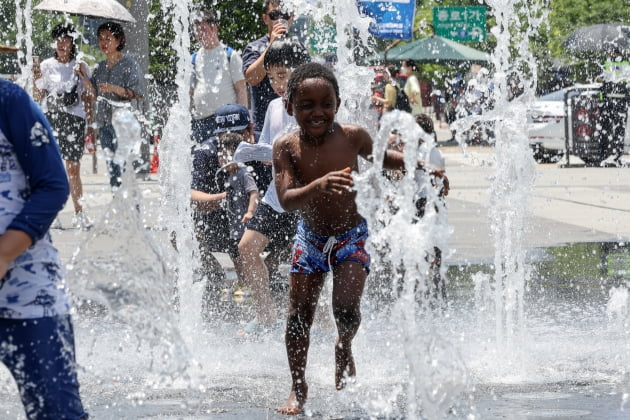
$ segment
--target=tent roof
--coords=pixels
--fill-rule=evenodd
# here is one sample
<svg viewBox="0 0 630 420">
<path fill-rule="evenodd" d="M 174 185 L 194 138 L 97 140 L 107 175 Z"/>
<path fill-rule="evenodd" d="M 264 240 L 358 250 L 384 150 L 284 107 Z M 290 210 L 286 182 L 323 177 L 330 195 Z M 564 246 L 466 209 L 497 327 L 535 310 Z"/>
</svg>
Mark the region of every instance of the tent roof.
<svg viewBox="0 0 630 420">
<path fill-rule="evenodd" d="M 410 42 L 403 45 L 394 47 L 382 54 L 385 61 L 393 61 L 411 59 L 417 62 L 433 62 L 437 63 L 446 62 L 459 62 L 463 61 L 476 62 L 484 62 L 489 61 L 490 55 L 484 52 L 445 38 L 434 35 L 429 37 Z"/>
</svg>

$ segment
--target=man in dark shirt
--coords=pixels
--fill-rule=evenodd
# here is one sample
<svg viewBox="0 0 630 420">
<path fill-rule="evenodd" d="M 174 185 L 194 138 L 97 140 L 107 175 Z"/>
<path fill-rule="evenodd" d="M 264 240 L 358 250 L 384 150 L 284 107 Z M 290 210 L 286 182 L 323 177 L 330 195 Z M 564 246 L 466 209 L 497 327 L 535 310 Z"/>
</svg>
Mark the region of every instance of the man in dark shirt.
<svg viewBox="0 0 630 420">
<path fill-rule="evenodd" d="M 227 132 L 235 132 L 240 134 L 249 141 L 253 141 L 253 132 L 248 110 L 242 105 L 233 104 L 220 107 L 214 113 L 214 136 L 196 146 L 193 152 L 193 165 L 191 189 L 191 197 L 196 237 L 199 244 L 199 249 L 203 273 L 207 281 L 207 286 L 204 290 L 202 314 L 207 317 L 212 301 L 212 295 L 216 295 L 225 284 L 223 268 L 212 253 L 214 252 L 229 253 L 230 249 L 229 220 L 225 209 L 222 203 L 226 197 L 226 171 L 219 171 L 220 167 L 218 155 L 223 151 L 218 149 L 218 136 Z"/>
<path fill-rule="evenodd" d="M 263 11 L 262 18 L 268 29 L 268 33 L 263 37 L 249 43 L 245 48 L 242 54 L 243 68 L 243 72 L 250 87 L 251 106 L 255 132 L 259 134 L 263 127 L 266 110 L 270 101 L 279 96 L 272 89 L 264 67 L 264 57 L 268 47 L 275 39 L 286 35 L 293 20 L 293 14 L 282 10 L 282 0 L 265 0 L 263 3 Z"/>
</svg>

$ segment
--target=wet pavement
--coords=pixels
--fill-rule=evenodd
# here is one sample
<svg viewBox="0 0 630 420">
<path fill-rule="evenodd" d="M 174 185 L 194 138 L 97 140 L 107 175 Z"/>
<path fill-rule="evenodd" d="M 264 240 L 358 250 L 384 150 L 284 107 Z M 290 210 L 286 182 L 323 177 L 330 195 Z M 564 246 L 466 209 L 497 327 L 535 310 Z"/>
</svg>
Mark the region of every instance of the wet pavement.
<svg viewBox="0 0 630 420">
<path fill-rule="evenodd" d="M 205 344 L 201 365 L 210 368 L 197 388 L 179 382 L 149 387 L 148 362 L 127 360 L 116 339 L 122 333 L 114 328 L 104 330 L 103 336 L 114 335 L 101 348 L 83 340 L 81 335 L 93 333 L 97 320 L 78 322 L 77 331 L 83 397 L 93 419 L 157 418 L 162 419 L 263 419 L 287 418 L 274 412 L 287 393 L 288 376 L 281 330 L 273 331 L 260 339 L 242 343 L 222 324 L 209 327 L 199 339 Z M 472 346 L 457 346 L 463 365 L 468 366 L 469 376 L 463 389 L 458 389 L 446 418 L 461 419 L 630 419 L 628 369 L 629 340 L 627 324 L 618 331 L 604 331 L 607 342 L 596 344 L 562 337 L 558 342 L 548 330 L 537 336 L 546 345 L 548 354 L 569 352 L 568 361 L 551 359 L 550 368 L 539 366 L 523 376 L 510 380 L 511 368 L 497 368 L 497 378 L 490 374 L 502 361 L 491 356 L 491 338 L 475 340 Z M 589 289 L 592 278 L 606 276 L 610 267 L 618 275 L 629 262 L 625 242 L 630 241 L 630 185 L 628 168 L 562 168 L 555 164 L 537 165 L 537 179 L 531 198 L 531 217 L 523 243 L 540 271 L 548 268 L 552 272 L 536 278 L 554 279 L 553 286 L 538 284 L 539 289 L 560 287 L 558 269 L 549 267 L 566 255 L 593 255 L 583 266 L 593 270 L 567 274 L 566 284 L 574 291 L 576 283 L 585 282 L 579 290 Z M 309 377 L 313 377 L 306 415 L 295 418 L 350 419 L 385 418 L 406 418 L 406 402 L 387 398 L 401 395 L 400 388 L 407 379 L 401 375 L 401 366 L 388 360 L 390 337 L 381 316 L 365 319 L 356 343 L 367 354 L 358 363 L 363 369 L 359 382 L 339 394 L 332 388 L 331 333 L 314 338 L 313 353 L 324 354 L 309 361 Z M 449 223 L 454 227 L 449 242 L 452 251 L 445 260 L 453 280 L 450 289 L 454 306 L 465 306 L 473 299 L 469 274 L 487 267 L 494 257 L 494 245 L 488 215 L 488 190 L 494 171 L 494 150 L 488 147 L 442 147 L 452 190 L 447 200 Z M 110 204 L 111 196 L 104 172 L 104 162 L 98 161 L 98 174 L 93 174 L 91 157 L 85 156 L 82 169 L 87 211 L 96 223 L 102 223 L 101 217 Z M 143 196 L 143 219 L 148 231 L 159 241 L 165 241 L 168 235 L 159 222 L 160 187 L 155 173 L 137 181 Z M 71 227 L 72 209 L 69 203 L 59 217 L 65 229 L 52 231 L 53 239 L 66 263 L 88 234 Z M 3 371 L 0 377 L 0 418 L 21 418 L 21 406 L 10 378 Z M 599 324 L 593 327 L 597 331 L 605 330 L 606 314 L 604 309 L 611 284 L 595 287 L 596 296 L 587 295 L 587 304 L 593 305 Z M 584 306 L 572 298 L 569 303 L 552 293 L 547 299 L 550 306 L 567 305 L 569 314 Z M 575 336 L 588 336 L 591 325 L 578 312 Z M 579 368 L 581 356 L 573 347 L 584 342 L 584 371 Z M 463 340 L 463 332 L 454 327 L 454 334 L 443 333 L 450 340 Z M 226 269 L 231 270 L 231 263 L 225 254 L 216 254 Z M 538 339 L 529 339 L 525 347 L 538 350 Z M 587 244 L 587 249 L 570 249 L 566 245 Z M 459 323 L 466 324 L 466 316 L 452 315 Z M 618 250 L 602 244 L 623 244 Z M 534 336 L 539 326 L 535 323 L 530 328 Z M 560 311 L 553 319 L 560 319 L 567 314 Z M 532 309 L 532 320 L 538 320 L 536 309 Z M 383 340 L 373 341 L 382 334 Z M 562 369 L 571 371 L 563 376 Z"/>
</svg>

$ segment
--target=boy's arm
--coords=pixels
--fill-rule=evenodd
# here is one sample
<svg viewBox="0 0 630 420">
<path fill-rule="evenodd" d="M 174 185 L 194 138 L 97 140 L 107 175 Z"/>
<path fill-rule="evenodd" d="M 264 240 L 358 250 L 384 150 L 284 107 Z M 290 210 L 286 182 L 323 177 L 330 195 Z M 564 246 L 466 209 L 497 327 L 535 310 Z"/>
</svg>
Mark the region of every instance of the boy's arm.
<svg viewBox="0 0 630 420">
<path fill-rule="evenodd" d="M 246 212 L 241 219 L 241 223 L 245 224 L 252 219 L 257 208 L 259 200 L 259 193 L 257 189 L 249 192 L 249 201 L 248 208 Z"/>
<path fill-rule="evenodd" d="M 225 199 L 227 193 L 223 192 L 215 194 L 206 193 L 198 190 L 192 189 L 191 192 L 191 200 L 198 210 L 205 211 L 210 211 L 218 209 L 221 207 L 221 201 Z"/>
<path fill-rule="evenodd" d="M 371 137 L 367 131 L 359 127 L 354 127 L 354 131 L 349 134 L 358 142 L 358 154 L 367 160 L 373 163 L 373 157 L 372 153 L 373 149 L 373 142 Z M 401 170 L 405 170 L 404 153 L 389 149 L 385 153 L 383 160 L 383 169 Z M 437 176 L 441 178 L 444 176 L 444 169 L 435 167 L 431 169 L 429 173 Z M 426 166 L 423 160 L 418 159 L 416 169 L 422 170 L 426 170 Z"/>
<path fill-rule="evenodd" d="M 404 170 L 405 168 L 404 157 L 403 153 L 393 150 L 386 150 L 383 162 L 383 169 L 393 169 Z M 422 159 L 418 159 L 417 162 L 416 169 L 425 171 L 442 179 L 445 175 L 445 169 L 437 167 L 428 168 L 425 163 Z"/>
<path fill-rule="evenodd" d="M 244 79 L 234 83 L 234 88 L 236 93 L 237 99 L 237 103 L 242 105 L 247 108 L 248 106 L 248 96 L 246 80 Z"/>
<path fill-rule="evenodd" d="M 360 127 L 354 127 L 352 133 L 348 133 L 354 138 L 355 138 L 358 144 L 359 150 L 358 154 L 365 159 L 373 163 L 373 140 L 367 131 Z M 400 170 L 404 170 L 405 166 L 403 153 L 391 149 L 387 149 L 383 159 L 383 169 Z M 419 160 L 419 165 L 422 163 Z"/>
<path fill-rule="evenodd" d="M 323 194 L 331 195 L 348 193 L 354 184 L 350 173 L 352 169 L 348 167 L 342 170 L 330 172 L 304 186 L 300 186 L 296 176 L 295 170 L 288 147 L 291 134 L 277 140 L 273 146 L 273 164 L 275 175 L 275 183 L 280 203 L 283 208 L 287 211 L 297 210 L 306 207 L 314 198 Z"/>
</svg>

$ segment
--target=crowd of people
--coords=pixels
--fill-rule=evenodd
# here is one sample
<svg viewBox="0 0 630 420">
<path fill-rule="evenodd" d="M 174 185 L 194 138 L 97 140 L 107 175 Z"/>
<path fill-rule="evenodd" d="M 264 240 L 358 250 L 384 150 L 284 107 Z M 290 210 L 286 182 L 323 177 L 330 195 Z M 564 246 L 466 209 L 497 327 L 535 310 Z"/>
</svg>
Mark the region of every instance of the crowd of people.
<svg viewBox="0 0 630 420">
<path fill-rule="evenodd" d="M 290 265 L 285 341 L 292 382 L 288 398 L 278 411 L 285 414 L 299 414 L 307 400 L 306 369 L 310 330 L 327 272 L 333 272 L 332 309 L 338 333 L 335 345 L 335 386 L 339 391 L 356 372 L 351 343 L 361 323 L 360 303 L 371 260 L 366 248 L 367 224 L 356 208 L 353 173 L 359 171 L 359 158 L 373 160 L 372 139 L 365 128 L 334 121 L 341 102 L 337 80 L 329 64 L 314 63 L 304 45 L 287 35 L 294 17 L 278 0 L 264 0 L 262 15 L 268 33 L 247 45 L 242 54 L 223 44 L 218 36 L 220 21 L 212 10 L 195 14 L 192 28 L 201 48 L 193 54 L 190 94 L 192 165 L 191 201 L 202 274 L 206 282 L 203 303 L 209 306 L 224 283 L 224 272 L 213 253 L 224 252 L 232 258 L 239 281 L 252 290 L 256 316 L 237 333 L 242 336 L 259 333 L 282 325 L 269 288 L 281 262 Z M 28 418 L 87 419 L 79 397 L 69 305 L 62 280 L 58 254 L 52 245 L 48 230 L 70 193 L 74 207 L 76 226 L 88 230 L 92 223 L 85 213 L 79 167 L 86 137 L 96 137 L 105 153 L 110 185 L 114 194 L 120 187 L 123 168 L 116 158 L 118 140 L 111 120 L 117 106 L 139 107 L 147 91 L 137 61 L 124 54 L 125 34 L 119 23 L 105 22 L 97 30 L 99 48 L 107 57 L 92 70 L 77 57 L 75 42 L 78 35 L 72 26 L 63 23 L 52 30 L 55 56 L 42 62 L 35 74 L 34 98 L 39 101 L 45 115 L 24 90 L 8 82 L 0 82 L 0 143 L 5 151 L 0 174 L 11 179 L 0 199 L 6 210 L 0 214 L 4 229 L 0 237 L 0 330 L 0 356 L 18 383 Z M 444 177 L 443 161 L 426 155 L 418 155 L 419 202 L 422 197 L 420 184 Z M 421 110 L 421 93 L 412 62 L 404 64 L 409 74 L 405 90 L 412 113 Z M 393 146 L 385 151 L 383 167 L 394 170 L 404 170 L 403 154 Z M 388 92 L 381 104 L 391 108 L 399 92 Z M 17 347 L 15 353 L 2 351 L 8 343 Z M 442 187 L 442 196 L 448 193 L 448 182 Z"/>
<path fill-rule="evenodd" d="M 493 107 L 492 100 L 492 84 L 486 80 L 488 73 L 485 68 L 481 68 L 474 74 L 467 75 L 466 78 L 458 77 L 442 86 L 422 79 L 418 65 L 412 60 L 403 60 L 399 66 L 392 64 L 376 68 L 375 77 L 372 83 L 372 104 L 380 118 L 384 113 L 397 109 L 406 111 L 415 116 L 422 114 L 430 115 L 442 128 L 448 127 L 458 119 L 471 116 L 479 116 Z M 474 124 L 464 136 L 463 141 L 469 144 L 479 144 L 491 142 L 488 131 L 482 131 L 482 124 Z M 451 130 L 454 138 L 455 131 Z"/>
</svg>

